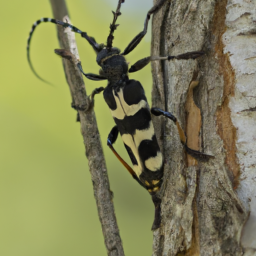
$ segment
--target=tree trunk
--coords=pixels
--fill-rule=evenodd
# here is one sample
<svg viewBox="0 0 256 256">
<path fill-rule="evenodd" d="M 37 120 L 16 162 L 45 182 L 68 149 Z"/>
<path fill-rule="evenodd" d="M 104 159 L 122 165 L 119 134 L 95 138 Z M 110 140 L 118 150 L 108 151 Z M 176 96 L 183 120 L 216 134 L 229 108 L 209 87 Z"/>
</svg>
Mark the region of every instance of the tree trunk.
<svg viewBox="0 0 256 256">
<path fill-rule="evenodd" d="M 153 119 L 157 134 L 158 140 L 165 158 L 164 169 L 164 181 L 161 192 L 162 200 L 162 226 L 154 232 L 153 251 L 153 256 L 168 255 L 236 255 L 256 255 L 256 229 L 251 226 L 255 225 L 256 213 L 256 190 L 255 167 L 256 97 L 255 19 L 256 1 L 224 0 L 207 0 L 203 1 L 195 0 L 169 0 L 163 6 L 153 18 L 152 37 L 152 56 L 175 55 L 191 51 L 204 51 L 205 55 L 195 60 L 175 60 L 152 63 L 153 77 L 152 105 L 173 113 L 177 117 L 186 133 L 188 146 L 192 148 L 215 156 L 207 162 L 197 161 L 187 154 L 179 141 L 178 132 L 173 123 L 161 117 L 161 123 L 158 116 Z M 248 222 L 252 224 L 244 226 L 249 216 L 249 211 L 251 212 Z"/>
</svg>

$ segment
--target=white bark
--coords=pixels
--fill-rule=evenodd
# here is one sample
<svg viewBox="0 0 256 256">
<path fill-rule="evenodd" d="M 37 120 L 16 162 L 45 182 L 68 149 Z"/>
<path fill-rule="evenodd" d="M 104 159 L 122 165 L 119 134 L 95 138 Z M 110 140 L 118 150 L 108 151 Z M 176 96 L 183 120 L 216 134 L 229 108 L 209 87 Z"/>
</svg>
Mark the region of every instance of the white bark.
<svg viewBox="0 0 256 256">
<path fill-rule="evenodd" d="M 229 0 L 227 6 L 227 10 L 226 21 L 227 29 L 222 38 L 225 45 L 224 52 L 230 54 L 230 61 L 236 77 L 234 96 L 230 96 L 230 108 L 232 121 L 237 130 L 236 146 L 237 148 L 237 157 L 239 161 L 241 174 L 240 179 L 240 184 L 237 191 L 239 197 L 248 211 L 250 211 L 250 215 L 243 232 L 242 243 L 245 247 L 250 247 L 256 249 L 256 168 L 255 170 L 256 162 L 256 1 Z"/>
</svg>

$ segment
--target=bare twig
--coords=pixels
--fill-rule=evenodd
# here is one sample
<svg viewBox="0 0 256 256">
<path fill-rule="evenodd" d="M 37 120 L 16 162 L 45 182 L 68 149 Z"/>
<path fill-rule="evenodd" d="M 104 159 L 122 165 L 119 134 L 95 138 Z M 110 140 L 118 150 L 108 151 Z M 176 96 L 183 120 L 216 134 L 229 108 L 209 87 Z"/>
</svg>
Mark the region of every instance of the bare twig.
<svg viewBox="0 0 256 256">
<path fill-rule="evenodd" d="M 79 59 L 73 31 L 72 33 L 69 28 L 65 30 L 61 27 L 58 27 L 58 37 L 61 48 L 65 49 L 65 53 L 71 52 L 70 56 L 63 60 L 63 64 L 66 77 L 71 93 L 73 104 L 77 107 L 80 117 L 81 130 L 85 146 L 86 144 L 86 155 L 88 159 L 89 168 L 91 175 L 93 184 L 94 194 L 96 201 L 99 217 L 101 224 L 106 247 L 107 249 L 107 254 L 113 256 L 123 256 L 124 253 L 115 215 L 114 210 L 107 172 L 105 161 L 101 145 L 99 134 L 93 109 L 87 110 L 90 103 L 89 97 L 86 94 L 85 88 L 81 73 L 75 63 L 78 58 Z M 69 18 L 65 15 L 68 15 L 67 8 L 64 0 L 51 0 L 54 18 L 60 20 L 66 20 Z"/>
</svg>

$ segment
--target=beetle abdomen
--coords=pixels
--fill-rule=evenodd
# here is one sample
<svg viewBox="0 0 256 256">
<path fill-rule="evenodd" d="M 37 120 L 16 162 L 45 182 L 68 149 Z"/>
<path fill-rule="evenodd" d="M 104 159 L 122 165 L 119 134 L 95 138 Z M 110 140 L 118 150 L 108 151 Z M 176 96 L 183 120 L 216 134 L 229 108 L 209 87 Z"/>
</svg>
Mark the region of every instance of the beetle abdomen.
<svg viewBox="0 0 256 256">
<path fill-rule="evenodd" d="M 143 87 L 141 86 L 140 82 L 133 80 L 128 80 L 121 86 L 112 87 L 108 86 L 104 91 L 104 97 L 110 109 L 119 131 L 127 151 L 131 159 L 135 173 L 149 191 L 150 192 L 154 192 L 158 190 L 160 186 L 160 181 L 163 174 L 162 168 L 163 162 L 163 158 L 158 145 L 156 138 L 149 108 Z"/>
</svg>

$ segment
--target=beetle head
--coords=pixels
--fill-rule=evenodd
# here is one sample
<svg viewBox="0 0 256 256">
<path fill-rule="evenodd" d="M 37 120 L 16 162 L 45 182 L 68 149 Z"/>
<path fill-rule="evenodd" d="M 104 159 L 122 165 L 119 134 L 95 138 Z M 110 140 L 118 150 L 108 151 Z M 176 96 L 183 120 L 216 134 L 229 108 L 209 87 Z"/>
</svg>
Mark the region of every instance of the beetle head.
<svg viewBox="0 0 256 256">
<path fill-rule="evenodd" d="M 120 54 L 120 50 L 118 48 L 114 47 L 113 46 L 110 50 L 105 47 L 100 51 L 98 52 L 96 60 L 98 64 L 98 65 L 102 66 L 103 62 L 109 58 L 115 55 L 119 55 Z"/>
</svg>

